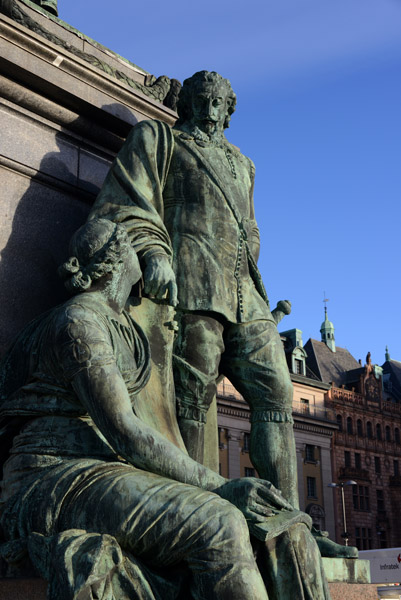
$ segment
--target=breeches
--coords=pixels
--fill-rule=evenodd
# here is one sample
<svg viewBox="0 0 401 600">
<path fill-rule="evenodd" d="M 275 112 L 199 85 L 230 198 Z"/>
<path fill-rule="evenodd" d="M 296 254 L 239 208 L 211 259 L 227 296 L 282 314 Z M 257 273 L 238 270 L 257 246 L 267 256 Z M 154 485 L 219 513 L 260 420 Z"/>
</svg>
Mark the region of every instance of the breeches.
<svg viewBox="0 0 401 600">
<path fill-rule="evenodd" d="M 218 375 L 225 375 L 249 404 L 251 411 L 251 422 L 262 421 L 291 422 L 292 388 L 281 340 L 275 323 L 271 320 L 259 320 L 247 323 L 234 324 L 218 320 L 217 316 L 179 311 L 177 317 L 179 327 L 174 352 L 174 376 L 179 415 L 184 418 L 202 422 L 206 422 L 206 414 L 216 392 Z"/>
</svg>

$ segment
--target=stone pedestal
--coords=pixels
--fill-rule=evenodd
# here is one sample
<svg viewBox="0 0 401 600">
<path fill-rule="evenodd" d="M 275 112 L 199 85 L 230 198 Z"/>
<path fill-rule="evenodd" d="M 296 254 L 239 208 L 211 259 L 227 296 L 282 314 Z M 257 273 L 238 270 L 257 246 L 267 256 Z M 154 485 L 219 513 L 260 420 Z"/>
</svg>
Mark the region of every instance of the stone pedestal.
<svg viewBox="0 0 401 600">
<path fill-rule="evenodd" d="M 328 581 L 334 583 L 341 583 L 345 582 L 349 584 L 370 584 L 370 564 L 369 560 L 362 560 L 338 558 L 323 558 L 323 564 L 326 576 Z"/>
<path fill-rule="evenodd" d="M 329 587 L 332 600 L 378 600 L 377 588 L 377 584 L 357 584 L 335 583 L 329 583 Z"/>
<path fill-rule="evenodd" d="M 177 115 L 148 94 L 152 80 L 150 75 L 87 38 L 58 19 L 47 17 L 28 0 L 14 1 L 15 10 L 23 11 L 25 23 L 32 26 L 32 20 L 38 24 L 30 29 L 0 12 L 0 230 L 0 357 L 15 335 L 28 321 L 66 298 L 63 286 L 56 275 L 56 268 L 65 257 L 70 236 L 83 223 L 107 173 L 112 160 L 120 148 L 132 125 L 143 119 L 156 118 L 173 124 Z M 11 4 L 0 0 L 0 8 Z M 48 31 L 48 37 L 43 37 L 43 30 Z"/>
<path fill-rule="evenodd" d="M 370 584 L 370 572 L 369 561 L 365 560 L 343 559 L 334 559 L 324 558 L 323 561 L 325 571 L 329 584 L 330 592 L 333 600 L 377 600 L 377 584 Z M 46 582 L 40 579 L 21 579 L 19 580 L 5 579 L 0 581 L 0 596 L 1 600 L 46 600 Z"/>
<path fill-rule="evenodd" d="M 331 594 L 332 600 L 377 600 L 377 584 L 370 584 L 370 564 L 369 560 L 339 559 L 323 558 L 323 563 Z"/>
</svg>

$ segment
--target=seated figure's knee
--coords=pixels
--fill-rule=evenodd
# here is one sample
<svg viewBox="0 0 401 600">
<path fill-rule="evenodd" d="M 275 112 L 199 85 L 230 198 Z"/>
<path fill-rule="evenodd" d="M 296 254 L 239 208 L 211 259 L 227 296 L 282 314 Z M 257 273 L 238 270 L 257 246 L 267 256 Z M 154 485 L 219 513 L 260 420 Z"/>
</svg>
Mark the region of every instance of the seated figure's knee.
<svg viewBox="0 0 401 600">
<path fill-rule="evenodd" d="M 228 509 L 225 510 L 223 516 L 224 525 L 223 526 L 223 530 L 227 538 L 231 536 L 234 539 L 240 541 L 240 540 L 249 539 L 249 532 L 247 522 L 242 512 L 238 509 L 230 504 L 229 503 Z"/>
<path fill-rule="evenodd" d="M 237 554 L 243 551 L 248 552 L 250 545 L 248 525 L 244 516 L 240 510 L 227 501 L 220 499 L 216 500 L 211 508 L 212 512 L 211 518 L 205 520 L 203 524 L 203 533 L 202 537 L 212 542 L 210 547 L 217 551 L 232 552 Z"/>
</svg>

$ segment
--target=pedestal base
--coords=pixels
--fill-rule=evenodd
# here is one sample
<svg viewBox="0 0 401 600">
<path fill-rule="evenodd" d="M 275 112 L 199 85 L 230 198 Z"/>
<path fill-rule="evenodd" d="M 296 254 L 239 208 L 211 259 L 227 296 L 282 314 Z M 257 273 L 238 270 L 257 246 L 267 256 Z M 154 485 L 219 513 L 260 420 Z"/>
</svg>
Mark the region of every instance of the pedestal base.
<svg viewBox="0 0 401 600">
<path fill-rule="evenodd" d="M 3 600 L 46 600 L 46 594 L 47 584 L 44 580 L 38 579 L 21 579 L 17 580 L 11 579 L 2 579 L 0 582 L 0 598 Z M 329 587 L 332 600 L 362 600 L 377 600 L 377 584 L 354 584 L 341 582 L 343 583 L 329 583 Z"/>
<path fill-rule="evenodd" d="M 377 600 L 377 584 L 370 584 L 370 562 L 366 560 L 335 558 L 323 558 L 323 565 L 328 582 L 332 600 Z"/>
<path fill-rule="evenodd" d="M 323 564 L 326 576 L 329 583 L 365 584 L 370 584 L 370 561 L 367 560 L 336 558 L 323 558 Z"/>
<path fill-rule="evenodd" d="M 377 600 L 378 596 L 377 591 L 377 584 L 359 584 L 337 583 L 329 583 L 329 588 L 332 600 Z"/>
</svg>

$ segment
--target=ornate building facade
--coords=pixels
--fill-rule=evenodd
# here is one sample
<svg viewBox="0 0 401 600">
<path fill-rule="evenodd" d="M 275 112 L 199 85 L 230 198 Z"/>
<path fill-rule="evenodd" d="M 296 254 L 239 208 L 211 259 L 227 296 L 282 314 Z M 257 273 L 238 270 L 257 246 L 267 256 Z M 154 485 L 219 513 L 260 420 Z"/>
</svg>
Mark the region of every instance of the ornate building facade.
<svg viewBox="0 0 401 600">
<path fill-rule="evenodd" d="M 401 362 L 391 360 L 387 350 L 385 363 L 381 366 L 373 365 L 369 353 L 363 366 L 346 349 L 336 346 L 333 323 L 329 322 L 326 309 L 321 329 L 321 341 L 310 339 L 303 347 L 301 330 L 295 329 L 283 332 L 281 336 L 294 389 L 293 402 L 294 429 L 296 445 L 300 507 L 312 516 L 314 522 L 319 528 L 328 530 L 331 538 L 343 544 L 344 528 L 340 489 L 329 487 L 329 483 L 344 484 L 345 508 L 349 543 L 361 549 L 401 547 Z M 249 457 L 249 407 L 226 378 L 220 384 L 218 390 L 219 458 L 221 475 L 230 478 L 257 475 Z"/>
<path fill-rule="evenodd" d="M 330 387 L 326 394 L 326 406 L 335 413 L 338 430 L 334 433 L 332 458 L 333 482 L 344 485 L 345 509 L 349 543 L 363 549 L 394 547 L 401 547 L 401 522 L 400 517 L 401 495 L 401 399 L 392 391 L 400 389 L 401 373 L 401 364 L 387 356 L 383 367 L 371 363 L 370 352 L 366 358 L 366 364 L 356 361 L 348 351 L 335 345 L 333 324 L 328 321 L 327 314 L 321 330 L 323 341 L 309 340 L 304 347 L 308 355 L 307 363 L 320 381 L 328 383 Z M 335 511 L 336 541 L 342 544 L 344 529 L 340 489 L 333 489 Z"/>
</svg>

